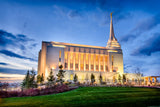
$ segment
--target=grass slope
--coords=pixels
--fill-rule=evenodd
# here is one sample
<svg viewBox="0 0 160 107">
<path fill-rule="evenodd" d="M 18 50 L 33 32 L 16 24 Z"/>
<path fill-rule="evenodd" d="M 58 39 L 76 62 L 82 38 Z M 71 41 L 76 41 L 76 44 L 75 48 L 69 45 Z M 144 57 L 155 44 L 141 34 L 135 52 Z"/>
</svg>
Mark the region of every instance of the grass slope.
<svg viewBox="0 0 160 107">
<path fill-rule="evenodd" d="M 28 97 L 27 97 L 7 98 L 3 99 L 1 104 L 0 105 L 1 106 L 38 106 L 61 107 L 66 106 L 70 107 L 75 106 L 123 106 L 121 107 L 128 106 L 126 107 L 133 106 L 147 106 L 160 105 L 160 89 L 142 88 L 132 88 L 118 87 L 120 88 L 114 87 L 83 87 L 72 91 L 56 94 L 40 96 Z"/>
</svg>

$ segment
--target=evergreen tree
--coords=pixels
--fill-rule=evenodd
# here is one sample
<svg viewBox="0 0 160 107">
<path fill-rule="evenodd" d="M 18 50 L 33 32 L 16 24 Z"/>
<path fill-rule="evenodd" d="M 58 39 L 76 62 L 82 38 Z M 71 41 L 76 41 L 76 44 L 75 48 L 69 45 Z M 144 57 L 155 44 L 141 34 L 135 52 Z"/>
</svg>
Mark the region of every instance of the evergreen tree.
<svg viewBox="0 0 160 107">
<path fill-rule="evenodd" d="M 24 80 L 23 81 L 21 85 L 22 85 L 22 90 L 24 88 L 28 89 L 31 88 L 36 88 L 37 86 L 36 82 L 35 81 L 35 73 L 33 69 L 30 71 L 28 70 Z"/>
<path fill-rule="evenodd" d="M 53 74 L 52 69 L 51 70 L 49 76 L 47 78 L 48 81 L 47 86 L 53 86 L 55 83 L 55 78 Z M 42 75 L 43 77 L 43 74 Z"/>
<path fill-rule="evenodd" d="M 36 75 L 33 69 L 30 71 L 30 79 L 29 80 L 30 88 L 36 88 L 37 86 L 37 84 L 35 80 L 35 75 Z"/>
<path fill-rule="evenodd" d="M 125 81 L 126 83 L 126 75 L 124 73 L 122 79 L 123 77 L 123 85 Z"/>
<path fill-rule="evenodd" d="M 75 73 L 74 80 L 75 84 L 78 80 L 78 77 Z"/>
<path fill-rule="evenodd" d="M 119 73 L 118 79 L 121 84 L 121 81 L 122 79 L 120 74 Z"/>
<path fill-rule="evenodd" d="M 101 85 L 102 83 L 102 75 L 100 73 L 99 79 Z"/>
<path fill-rule="evenodd" d="M 38 73 L 37 78 L 37 83 L 41 83 L 41 77 Z"/>
<path fill-rule="evenodd" d="M 63 84 L 64 80 L 63 81 L 65 71 L 63 70 L 63 66 L 61 65 L 60 64 L 59 69 L 60 69 L 57 75 L 57 82 L 61 82 L 59 83 Z"/>
<path fill-rule="evenodd" d="M 40 80 L 40 83 L 43 83 L 44 81 L 44 79 L 43 72 Z"/>
<path fill-rule="evenodd" d="M 95 81 L 95 77 L 93 73 L 91 75 L 91 83 L 93 84 Z"/>
</svg>

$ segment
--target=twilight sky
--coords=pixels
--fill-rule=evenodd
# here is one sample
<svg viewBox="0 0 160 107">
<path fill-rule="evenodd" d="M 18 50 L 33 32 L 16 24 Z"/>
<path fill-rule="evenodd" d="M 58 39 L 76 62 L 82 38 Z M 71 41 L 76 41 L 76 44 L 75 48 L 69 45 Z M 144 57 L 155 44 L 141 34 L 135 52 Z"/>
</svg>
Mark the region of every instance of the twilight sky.
<svg viewBox="0 0 160 107">
<path fill-rule="evenodd" d="M 0 81 L 12 81 L 17 82 L 21 80 L 24 76 L 28 70 L 33 68 L 37 70 L 38 53 L 41 47 L 41 41 L 53 41 L 79 44 L 99 46 L 106 46 L 109 37 L 110 13 L 113 12 L 113 20 L 115 35 L 121 45 L 123 51 L 124 63 L 124 72 L 134 72 L 138 67 L 145 76 L 150 75 L 160 75 L 160 4 L 160 0 L 0 0 Z"/>
</svg>

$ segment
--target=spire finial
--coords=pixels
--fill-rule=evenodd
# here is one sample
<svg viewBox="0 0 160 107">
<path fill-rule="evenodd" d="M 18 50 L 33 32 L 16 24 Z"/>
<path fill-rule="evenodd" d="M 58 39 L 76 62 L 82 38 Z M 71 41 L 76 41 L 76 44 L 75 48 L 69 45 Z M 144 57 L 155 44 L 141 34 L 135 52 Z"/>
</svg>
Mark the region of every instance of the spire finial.
<svg viewBox="0 0 160 107">
<path fill-rule="evenodd" d="M 112 20 L 112 16 L 113 12 L 111 12 L 110 15 L 110 16 Z"/>
</svg>

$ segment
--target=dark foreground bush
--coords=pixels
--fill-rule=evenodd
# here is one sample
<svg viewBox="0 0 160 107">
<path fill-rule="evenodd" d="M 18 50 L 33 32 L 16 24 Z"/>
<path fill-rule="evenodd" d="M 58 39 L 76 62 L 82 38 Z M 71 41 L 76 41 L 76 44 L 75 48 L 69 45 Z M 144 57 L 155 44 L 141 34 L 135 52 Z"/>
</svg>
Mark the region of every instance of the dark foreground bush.
<svg viewBox="0 0 160 107">
<path fill-rule="evenodd" d="M 31 96 L 45 95 L 48 94 L 59 93 L 71 90 L 74 88 L 69 88 L 68 86 L 63 84 L 63 85 L 56 86 L 44 88 L 42 89 L 29 89 L 21 91 L 0 91 L 0 97 L 3 98 L 12 97 L 16 97 Z"/>
</svg>

